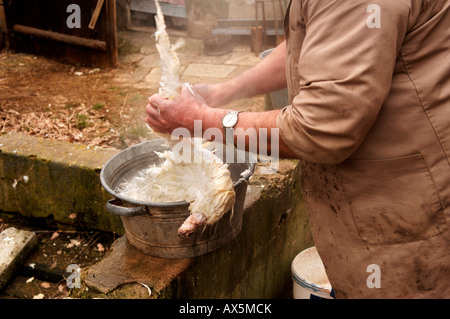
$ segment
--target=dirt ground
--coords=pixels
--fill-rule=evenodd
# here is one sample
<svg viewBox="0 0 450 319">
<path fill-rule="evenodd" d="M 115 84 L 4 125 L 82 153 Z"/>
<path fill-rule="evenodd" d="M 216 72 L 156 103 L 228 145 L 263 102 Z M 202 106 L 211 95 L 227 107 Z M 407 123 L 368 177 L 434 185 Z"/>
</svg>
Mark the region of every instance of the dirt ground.
<svg viewBox="0 0 450 319">
<path fill-rule="evenodd" d="M 130 65 L 122 65 L 115 69 L 102 69 L 78 67 L 53 61 L 46 58 L 19 53 L 12 53 L 2 52 L 0 58 L 0 132 L 23 132 L 28 134 L 52 139 L 98 146 L 121 148 L 127 147 L 146 135 L 143 111 L 148 97 L 152 92 L 125 86 L 118 87 L 113 80 L 115 73 L 123 71 Z"/>
</svg>

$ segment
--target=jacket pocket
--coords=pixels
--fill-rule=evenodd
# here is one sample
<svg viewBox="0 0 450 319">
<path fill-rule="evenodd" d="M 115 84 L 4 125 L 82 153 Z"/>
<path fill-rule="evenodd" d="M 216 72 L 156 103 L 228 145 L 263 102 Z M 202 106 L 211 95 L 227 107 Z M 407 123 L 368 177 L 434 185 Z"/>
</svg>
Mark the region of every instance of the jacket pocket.
<svg viewBox="0 0 450 319">
<path fill-rule="evenodd" d="M 417 154 L 398 158 L 385 160 L 349 160 L 340 165 L 339 172 L 341 181 L 352 211 L 353 217 L 361 239 L 371 244 L 390 244 L 411 242 L 426 239 L 442 233 L 447 227 L 444 211 L 435 188 L 429 169 L 422 155 Z"/>
</svg>

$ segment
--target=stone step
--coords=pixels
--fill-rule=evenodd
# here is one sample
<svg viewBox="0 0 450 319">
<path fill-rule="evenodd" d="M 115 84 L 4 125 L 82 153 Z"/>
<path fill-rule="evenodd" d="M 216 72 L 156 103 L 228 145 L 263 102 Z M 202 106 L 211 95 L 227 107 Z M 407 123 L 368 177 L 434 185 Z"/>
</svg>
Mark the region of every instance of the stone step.
<svg viewBox="0 0 450 319">
<path fill-rule="evenodd" d="M 0 233 L 0 291 L 4 289 L 9 282 L 14 276 L 17 271 L 29 255 L 37 245 L 38 243 L 36 236 L 33 232 L 24 230 L 17 229 L 13 227 L 9 227 Z"/>
</svg>

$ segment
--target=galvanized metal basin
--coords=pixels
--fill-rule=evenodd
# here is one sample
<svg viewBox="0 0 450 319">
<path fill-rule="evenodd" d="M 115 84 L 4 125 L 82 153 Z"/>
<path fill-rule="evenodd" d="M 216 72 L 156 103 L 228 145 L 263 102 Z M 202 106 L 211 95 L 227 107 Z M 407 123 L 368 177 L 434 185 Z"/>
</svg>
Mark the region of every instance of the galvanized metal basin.
<svg viewBox="0 0 450 319">
<path fill-rule="evenodd" d="M 235 238 L 241 230 L 243 209 L 247 188 L 247 181 L 253 173 L 255 165 L 248 155 L 246 160 L 242 158 L 238 160 L 239 154 L 235 154 L 235 161 L 228 165 L 236 194 L 236 202 L 233 210 L 228 211 L 215 225 L 200 227 L 194 234 L 187 238 L 180 238 L 177 233 L 178 229 L 190 214 L 188 208 L 190 204 L 184 201 L 176 202 L 158 203 L 141 201 L 127 198 L 115 192 L 115 188 L 125 179 L 128 179 L 142 170 L 155 163 L 159 163 L 160 159 L 154 151 L 161 152 L 166 150 L 162 140 L 154 140 L 135 145 L 120 152 L 110 159 L 104 166 L 100 174 L 101 182 L 106 191 L 114 197 L 106 203 L 106 208 L 109 212 L 120 216 L 124 226 L 128 242 L 134 247 L 142 252 L 153 256 L 165 258 L 187 258 L 206 254 L 223 246 Z M 244 171 L 245 175 L 241 176 Z"/>
</svg>

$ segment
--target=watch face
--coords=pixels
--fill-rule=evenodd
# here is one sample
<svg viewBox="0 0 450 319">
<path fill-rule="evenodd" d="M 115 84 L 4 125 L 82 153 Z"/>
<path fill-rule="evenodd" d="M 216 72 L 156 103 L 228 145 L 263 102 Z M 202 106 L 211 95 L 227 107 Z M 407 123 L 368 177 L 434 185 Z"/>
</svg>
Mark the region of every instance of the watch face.
<svg viewBox="0 0 450 319">
<path fill-rule="evenodd" d="M 237 115 L 234 113 L 229 113 L 225 115 L 223 119 L 223 126 L 226 127 L 233 127 L 237 122 Z"/>
</svg>

